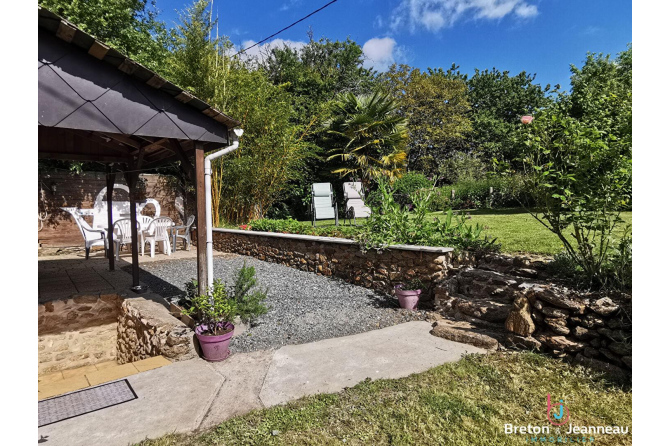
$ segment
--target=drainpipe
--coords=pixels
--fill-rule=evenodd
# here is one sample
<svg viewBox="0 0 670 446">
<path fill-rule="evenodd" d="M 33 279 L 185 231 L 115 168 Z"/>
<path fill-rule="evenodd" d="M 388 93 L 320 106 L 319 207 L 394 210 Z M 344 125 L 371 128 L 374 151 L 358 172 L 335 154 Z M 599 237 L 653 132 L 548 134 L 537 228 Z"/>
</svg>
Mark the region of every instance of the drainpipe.
<svg viewBox="0 0 670 446">
<path fill-rule="evenodd" d="M 239 145 L 239 138 L 243 133 L 243 129 L 234 129 L 233 144 L 223 149 L 209 155 L 205 157 L 204 161 L 205 181 L 205 188 L 206 192 L 205 197 L 206 221 L 206 246 L 208 294 L 211 291 L 213 286 L 213 247 L 212 224 L 212 199 L 211 176 L 212 172 L 211 165 L 211 161 L 237 149 Z"/>
</svg>

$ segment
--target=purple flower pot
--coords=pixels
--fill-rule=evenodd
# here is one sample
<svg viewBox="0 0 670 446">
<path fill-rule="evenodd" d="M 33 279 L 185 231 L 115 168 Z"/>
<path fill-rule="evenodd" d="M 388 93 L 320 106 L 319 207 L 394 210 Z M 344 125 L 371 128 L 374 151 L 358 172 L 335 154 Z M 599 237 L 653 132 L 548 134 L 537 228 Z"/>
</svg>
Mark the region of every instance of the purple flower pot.
<svg viewBox="0 0 670 446">
<path fill-rule="evenodd" d="M 195 332 L 203 354 L 204 359 L 211 362 L 216 362 L 225 360 L 230 355 L 229 348 L 228 348 L 234 333 L 234 325 L 229 322 L 222 322 L 221 325 L 224 329 L 230 328 L 231 331 L 222 335 L 207 335 L 202 333 L 208 329 L 207 325 L 203 324 L 196 327 Z"/>
<path fill-rule="evenodd" d="M 395 293 L 398 298 L 401 307 L 412 311 L 416 310 L 422 290 L 405 290 L 396 288 Z"/>
</svg>

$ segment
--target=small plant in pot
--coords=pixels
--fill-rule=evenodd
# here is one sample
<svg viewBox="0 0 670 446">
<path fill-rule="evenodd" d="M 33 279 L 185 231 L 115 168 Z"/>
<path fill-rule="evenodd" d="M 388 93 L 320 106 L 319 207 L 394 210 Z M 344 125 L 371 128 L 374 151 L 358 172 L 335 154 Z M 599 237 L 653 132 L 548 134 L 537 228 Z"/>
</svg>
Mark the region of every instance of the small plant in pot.
<svg viewBox="0 0 670 446">
<path fill-rule="evenodd" d="M 196 321 L 195 332 L 205 359 L 209 361 L 221 361 L 227 358 L 229 354 L 229 347 L 234 331 L 233 322 L 238 316 L 242 322 L 246 323 L 261 315 L 266 313 L 268 309 L 263 302 L 267 296 L 267 290 L 251 290 L 256 286 L 255 267 L 247 267 L 246 263 L 238 272 L 233 286 L 229 287 L 219 279 L 215 279 L 209 295 L 194 295 L 190 296 L 189 308 L 185 309 L 184 313 L 192 317 Z M 197 285 L 196 280 L 190 283 Z"/>
<path fill-rule="evenodd" d="M 416 310 L 422 291 L 425 287 L 424 283 L 418 279 L 413 279 L 407 282 L 398 284 L 395 287 L 395 293 L 398 298 L 400 306 L 405 309 Z"/>
</svg>

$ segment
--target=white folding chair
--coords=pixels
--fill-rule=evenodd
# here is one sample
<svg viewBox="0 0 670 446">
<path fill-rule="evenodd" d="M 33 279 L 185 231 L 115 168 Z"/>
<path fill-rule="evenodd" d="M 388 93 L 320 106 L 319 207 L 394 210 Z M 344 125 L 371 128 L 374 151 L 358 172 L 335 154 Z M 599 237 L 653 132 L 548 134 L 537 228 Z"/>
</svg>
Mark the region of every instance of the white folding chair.
<svg viewBox="0 0 670 446">
<path fill-rule="evenodd" d="M 354 226 L 356 223 L 356 218 L 366 218 L 371 215 L 371 211 L 369 207 L 365 205 L 363 199 L 362 186 L 361 182 L 345 182 L 343 186 L 346 203 L 345 214 L 345 218 L 349 219 L 351 224 L 351 219 L 354 219 Z"/>
<path fill-rule="evenodd" d="M 163 242 L 163 252 L 168 255 L 171 255 L 170 239 L 169 228 L 174 225 L 173 221 L 168 217 L 160 217 L 152 220 L 148 227 L 144 232 L 142 246 L 142 257 L 144 254 L 144 250 L 146 242 L 150 243 L 150 256 L 153 258 L 155 254 L 155 246 L 157 242 Z"/>
<path fill-rule="evenodd" d="M 312 186 L 312 222 L 314 227 L 316 220 L 331 219 L 335 219 L 336 227 L 338 224 L 337 203 L 335 201 L 331 183 L 314 183 Z"/>
<path fill-rule="evenodd" d="M 74 219 L 85 241 L 85 258 L 88 259 L 90 254 L 91 247 L 96 246 L 104 246 L 106 254 L 107 250 L 107 242 L 106 231 L 98 229 L 93 229 L 83 217 L 77 208 L 69 207 L 63 207 L 62 209 L 68 212 Z"/>
<path fill-rule="evenodd" d="M 118 220 L 114 223 L 113 229 L 114 235 L 114 241 L 116 252 L 116 259 L 119 260 L 119 254 L 121 249 L 123 245 L 128 244 L 132 244 L 132 224 L 131 219 L 126 218 Z M 138 238 L 141 234 L 141 228 L 140 223 L 141 222 L 137 221 Z"/>
</svg>

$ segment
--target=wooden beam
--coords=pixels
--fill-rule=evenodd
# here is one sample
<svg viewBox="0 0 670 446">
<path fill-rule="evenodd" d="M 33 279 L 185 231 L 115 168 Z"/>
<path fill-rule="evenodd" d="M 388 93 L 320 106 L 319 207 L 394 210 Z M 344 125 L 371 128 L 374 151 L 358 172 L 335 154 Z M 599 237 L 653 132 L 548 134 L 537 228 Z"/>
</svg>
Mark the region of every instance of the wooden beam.
<svg viewBox="0 0 670 446">
<path fill-rule="evenodd" d="M 107 190 L 107 200 L 108 242 L 108 248 L 107 252 L 109 261 L 109 267 L 110 271 L 114 271 L 115 267 L 115 256 L 114 247 L 112 207 L 113 195 L 113 190 L 116 174 L 113 172 L 112 165 L 108 163 L 107 168 L 106 182 Z"/>
<path fill-rule="evenodd" d="M 38 154 L 38 158 L 43 159 L 56 159 L 61 160 L 84 161 L 109 163 L 126 163 L 129 161 L 129 157 L 111 156 L 90 154 L 72 153 L 61 153 L 40 151 Z"/>
<path fill-rule="evenodd" d="M 127 145 L 132 147 L 138 149 L 142 147 L 142 143 L 128 136 L 120 134 L 102 132 L 100 134 L 110 138 Z"/>
<path fill-rule="evenodd" d="M 195 149 L 195 172 L 196 194 L 196 205 L 197 263 L 197 271 L 198 289 L 200 294 L 206 294 L 207 292 L 206 237 L 205 185 L 204 174 L 204 148 L 201 142 L 196 142 Z"/>
<path fill-rule="evenodd" d="M 137 183 L 139 179 L 139 172 L 124 172 L 124 176 L 129 189 L 130 212 L 131 228 L 132 275 L 132 289 L 135 291 L 140 291 L 139 274 L 139 256 L 138 252 L 139 244 L 139 236 L 137 228 L 136 189 Z"/>
<path fill-rule="evenodd" d="M 174 153 L 178 156 L 181 163 L 182 171 L 189 180 L 193 181 L 195 171 L 193 166 L 187 156 L 185 151 L 181 145 L 178 140 L 173 139 L 169 139 L 169 146 Z"/>
</svg>

